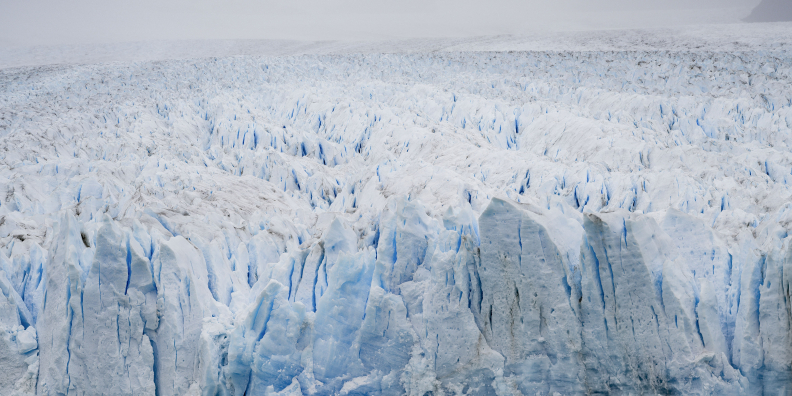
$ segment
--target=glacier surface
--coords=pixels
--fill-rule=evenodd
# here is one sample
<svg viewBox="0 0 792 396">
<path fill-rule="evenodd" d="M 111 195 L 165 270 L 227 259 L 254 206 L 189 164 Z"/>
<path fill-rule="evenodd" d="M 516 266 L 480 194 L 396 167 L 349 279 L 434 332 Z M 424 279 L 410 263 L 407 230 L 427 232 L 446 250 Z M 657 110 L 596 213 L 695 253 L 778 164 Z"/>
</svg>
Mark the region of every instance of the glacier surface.
<svg viewBox="0 0 792 396">
<path fill-rule="evenodd" d="M 792 394 L 792 90 L 792 59 L 786 48 L 737 51 L 451 52 L 431 53 L 258 56 L 0 69 L 0 394 L 319 395 Z"/>
</svg>

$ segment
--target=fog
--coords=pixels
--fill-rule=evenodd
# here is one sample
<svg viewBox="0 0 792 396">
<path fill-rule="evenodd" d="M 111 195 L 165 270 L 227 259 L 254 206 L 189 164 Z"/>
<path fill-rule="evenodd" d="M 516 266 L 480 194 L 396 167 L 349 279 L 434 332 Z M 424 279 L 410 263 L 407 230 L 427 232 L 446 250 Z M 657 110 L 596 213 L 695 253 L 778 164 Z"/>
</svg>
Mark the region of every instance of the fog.
<svg viewBox="0 0 792 396">
<path fill-rule="evenodd" d="M 670 0 L 666 1 L 624 0 L 561 0 L 557 1 L 515 0 L 296 0 L 292 1 L 252 0 L 178 0 L 165 1 L 145 0 L 138 1 L 119 0 L 0 0 L 0 46 L 96 43 L 160 40 L 217 39 L 377 40 L 393 38 L 450 37 L 514 34 L 551 30 L 578 30 L 675 26 L 689 24 L 738 22 L 749 15 L 760 0 Z"/>
</svg>

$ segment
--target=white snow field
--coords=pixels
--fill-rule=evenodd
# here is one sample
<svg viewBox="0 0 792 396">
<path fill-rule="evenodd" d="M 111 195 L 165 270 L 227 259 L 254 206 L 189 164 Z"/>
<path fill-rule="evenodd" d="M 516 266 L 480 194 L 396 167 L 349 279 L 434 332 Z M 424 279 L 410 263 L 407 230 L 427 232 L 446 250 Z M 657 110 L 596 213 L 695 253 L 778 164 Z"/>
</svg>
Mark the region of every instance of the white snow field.
<svg viewBox="0 0 792 396">
<path fill-rule="evenodd" d="M 163 395 L 521 395 L 582 394 L 791 395 L 792 387 L 792 58 L 788 43 L 771 37 L 756 46 L 595 51 L 433 52 L 260 56 L 7 68 L 0 73 L 0 395 L 158 394 Z"/>
</svg>

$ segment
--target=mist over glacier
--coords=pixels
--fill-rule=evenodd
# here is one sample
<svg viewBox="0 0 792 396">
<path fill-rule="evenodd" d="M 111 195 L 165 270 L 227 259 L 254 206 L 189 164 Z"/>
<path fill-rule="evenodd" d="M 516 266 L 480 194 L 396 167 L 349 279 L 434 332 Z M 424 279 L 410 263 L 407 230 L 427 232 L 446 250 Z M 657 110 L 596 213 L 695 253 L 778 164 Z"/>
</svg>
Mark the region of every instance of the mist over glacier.
<svg viewBox="0 0 792 396">
<path fill-rule="evenodd" d="M 699 28 L 698 33 L 605 32 L 554 37 L 539 51 L 535 41 L 504 37 L 465 41 L 391 43 L 392 55 L 339 44 L 315 45 L 288 56 L 245 55 L 208 58 L 198 47 L 190 59 L 125 59 L 109 63 L 0 68 L 0 395 L 143 394 L 176 395 L 321 395 L 748 394 L 789 395 L 792 391 L 792 105 L 789 24 L 758 27 Z"/>
<path fill-rule="evenodd" d="M 761 0 L 500 0 L 239 0 L 153 0 L 117 1 L 73 0 L 66 2 L 55 0 L 4 0 L 0 14 L 0 46 L 136 42 L 160 40 L 275 39 L 308 40 L 373 40 L 434 37 L 439 38 L 486 36 L 551 31 L 606 29 L 664 28 L 675 26 L 738 22 L 747 16 Z"/>
</svg>

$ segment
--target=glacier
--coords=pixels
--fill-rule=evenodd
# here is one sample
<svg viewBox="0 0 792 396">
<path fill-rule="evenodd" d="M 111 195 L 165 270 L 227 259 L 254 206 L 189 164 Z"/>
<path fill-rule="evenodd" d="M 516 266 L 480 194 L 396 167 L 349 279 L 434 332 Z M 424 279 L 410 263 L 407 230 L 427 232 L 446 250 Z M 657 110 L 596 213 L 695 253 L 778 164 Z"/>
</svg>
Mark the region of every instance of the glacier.
<svg viewBox="0 0 792 396">
<path fill-rule="evenodd" d="M 792 57 L 784 46 L 742 50 L 462 51 L 231 57 L 0 68 L 0 395 L 147 394 L 170 395 L 321 395 L 792 394 L 792 78 Z"/>
</svg>

